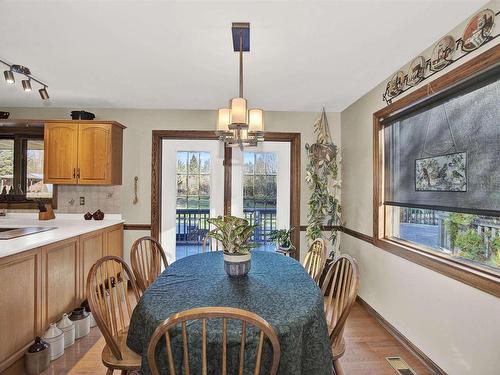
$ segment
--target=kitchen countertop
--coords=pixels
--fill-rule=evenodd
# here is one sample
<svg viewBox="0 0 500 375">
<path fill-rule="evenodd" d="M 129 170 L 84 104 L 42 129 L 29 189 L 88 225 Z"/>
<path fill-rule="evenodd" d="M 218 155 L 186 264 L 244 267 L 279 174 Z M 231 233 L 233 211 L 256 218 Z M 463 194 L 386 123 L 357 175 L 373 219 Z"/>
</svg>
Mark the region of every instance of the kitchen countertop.
<svg viewBox="0 0 500 375">
<path fill-rule="evenodd" d="M 84 220 L 83 214 L 56 214 L 56 218 L 52 220 L 38 220 L 38 213 L 10 213 L 5 216 L 0 218 L 0 228 L 5 227 L 56 227 L 56 229 L 7 240 L 0 240 L 0 258 L 15 254 L 49 244 L 84 234 L 118 224 L 123 223 L 123 221 L 120 214 L 107 214 L 102 221 L 89 220 L 89 221 Z"/>
</svg>

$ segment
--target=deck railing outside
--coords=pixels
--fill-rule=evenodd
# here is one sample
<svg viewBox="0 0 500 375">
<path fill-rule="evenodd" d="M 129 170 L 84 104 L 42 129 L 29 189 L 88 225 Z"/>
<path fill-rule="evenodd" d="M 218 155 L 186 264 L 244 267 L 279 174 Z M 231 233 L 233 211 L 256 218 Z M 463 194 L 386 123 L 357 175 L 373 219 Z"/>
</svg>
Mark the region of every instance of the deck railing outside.
<svg viewBox="0 0 500 375">
<path fill-rule="evenodd" d="M 207 220 L 210 216 L 210 209 L 176 209 L 176 242 L 180 244 L 201 244 L 204 238 L 207 234 L 209 230 L 209 224 Z M 270 232 L 276 229 L 276 208 L 256 208 L 254 209 L 244 209 L 244 215 L 245 219 L 249 220 L 251 224 L 257 224 L 258 226 L 255 231 L 253 241 L 260 243 L 269 243 L 269 236 Z"/>
</svg>

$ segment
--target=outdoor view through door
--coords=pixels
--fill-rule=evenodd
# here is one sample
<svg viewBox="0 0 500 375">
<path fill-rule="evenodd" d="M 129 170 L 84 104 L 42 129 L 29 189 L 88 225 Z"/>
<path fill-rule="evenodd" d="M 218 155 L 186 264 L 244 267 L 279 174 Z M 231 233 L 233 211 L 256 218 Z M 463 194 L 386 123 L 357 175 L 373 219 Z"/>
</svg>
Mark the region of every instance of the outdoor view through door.
<svg viewBox="0 0 500 375">
<path fill-rule="evenodd" d="M 265 142 L 257 147 L 243 150 L 233 149 L 231 168 L 232 181 L 231 186 L 231 197 L 224 197 L 224 177 L 223 148 L 217 140 L 168 140 L 163 140 L 162 175 L 162 196 L 161 241 L 165 248 L 170 261 L 203 252 L 203 242 L 210 229 L 208 218 L 223 214 L 224 198 L 230 202 L 231 214 L 245 218 L 257 226 L 253 240 L 259 250 L 274 251 L 274 246 L 268 237 L 272 230 L 290 227 L 290 145 L 286 142 Z M 171 194 L 171 190 L 175 191 L 175 198 Z"/>
</svg>

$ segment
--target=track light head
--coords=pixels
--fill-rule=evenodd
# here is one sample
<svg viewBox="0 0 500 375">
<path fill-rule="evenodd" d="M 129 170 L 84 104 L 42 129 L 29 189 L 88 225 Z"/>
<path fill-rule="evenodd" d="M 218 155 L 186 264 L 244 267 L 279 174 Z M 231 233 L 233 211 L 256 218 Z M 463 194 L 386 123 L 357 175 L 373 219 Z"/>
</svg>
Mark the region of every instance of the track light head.
<svg viewBox="0 0 500 375">
<path fill-rule="evenodd" d="M 6 83 L 11 84 L 13 84 L 15 81 L 14 75 L 12 71 L 8 70 L 6 70 L 5 72 L 4 70 L 4 75 Z"/>
<path fill-rule="evenodd" d="M 31 83 L 29 79 L 27 80 L 22 80 L 23 91 L 24 90 L 26 92 L 31 92 L 32 90 Z"/>
<path fill-rule="evenodd" d="M 39 90 L 39 93 L 41 97 L 43 100 L 47 100 L 49 99 L 49 95 L 47 89 L 47 87 L 43 87 L 43 88 Z"/>
</svg>

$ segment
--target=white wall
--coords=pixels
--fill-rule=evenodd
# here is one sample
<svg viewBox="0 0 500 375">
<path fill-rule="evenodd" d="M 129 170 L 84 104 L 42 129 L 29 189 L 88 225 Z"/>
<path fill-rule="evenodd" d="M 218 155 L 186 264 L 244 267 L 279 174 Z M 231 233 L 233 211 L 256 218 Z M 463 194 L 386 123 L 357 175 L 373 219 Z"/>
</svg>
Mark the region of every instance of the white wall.
<svg viewBox="0 0 500 375">
<path fill-rule="evenodd" d="M 342 250 L 356 257 L 359 261 L 361 278 L 360 296 L 443 369 L 450 374 L 475 374 L 487 375 L 500 374 L 500 299 L 382 250 L 358 239 L 342 234 Z M 342 193 L 343 215 L 347 228 L 372 236 L 373 163 L 372 159 L 373 113 L 385 106 L 381 98 L 388 80 L 383 82 L 350 106 L 341 113 L 343 167 L 342 172 Z M 464 62 L 498 43 L 498 39 L 460 60 Z M 500 1 L 494 1 L 485 5 L 497 12 L 500 8 Z M 451 32 L 456 38 L 460 37 L 465 25 L 463 24 Z M 500 32 L 498 16 L 495 33 Z M 422 55 L 430 57 L 430 50 L 425 50 Z M 434 78 L 447 72 L 451 68 L 446 68 L 442 73 L 436 74 Z M 451 70 L 460 64 L 454 63 Z"/>
<path fill-rule="evenodd" d="M 120 189 L 115 189 L 115 194 L 121 195 L 121 212 L 126 223 L 150 224 L 151 158 L 152 130 L 172 129 L 179 130 L 215 130 L 216 111 L 119 109 L 86 109 L 96 114 L 96 119 L 118 121 L 127 127 L 124 132 L 123 175 L 123 184 Z M 315 137 L 312 126 L 321 113 L 301 112 L 265 112 L 265 126 L 268 131 L 296 132 L 301 133 L 301 169 L 302 173 L 301 198 L 301 225 L 307 225 L 307 203 L 309 192 L 304 179 L 307 160 L 304 147 L 306 143 L 315 143 Z M 69 119 L 71 109 L 63 108 L 2 108 L 1 110 L 10 111 L 12 119 Z M 336 144 L 340 144 L 340 113 L 327 113 L 333 139 Z M 127 257 L 132 241 L 143 235 L 145 231 L 126 231 L 125 238 L 125 251 Z M 134 175 L 139 177 L 138 191 L 139 201 L 136 205 L 131 204 L 134 197 Z M 95 187 L 86 188 L 81 186 L 79 192 L 75 186 L 74 195 L 94 194 Z M 307 251 L 304 233 L 301 233 L 301 253 Z M 65 197 L 69 195 L 70 187 L 64 187 Z M 73 207 L 71 213 L 78 209 Z"/>
</svg>

